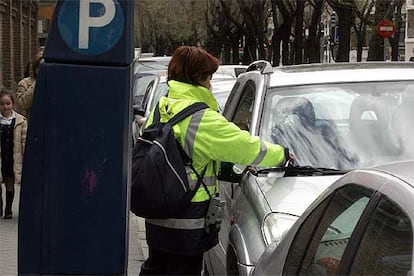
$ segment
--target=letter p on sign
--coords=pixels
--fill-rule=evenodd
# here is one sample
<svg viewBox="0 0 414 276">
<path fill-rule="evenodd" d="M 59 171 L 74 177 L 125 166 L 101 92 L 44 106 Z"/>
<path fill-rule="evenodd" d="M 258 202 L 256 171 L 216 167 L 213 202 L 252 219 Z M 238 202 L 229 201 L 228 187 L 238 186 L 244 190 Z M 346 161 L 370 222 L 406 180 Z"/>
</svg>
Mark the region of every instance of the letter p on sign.
<svg viewBox="0 0 414 276">
<path fill-rule="evenodd" d="M 79 10 L 79 34 L 78 43 L 79 41 L 78 49 L 89 49 L 89 29 L 93 27 L 102 27 L 107 25 L 114 19 L 115 15 L 115 6 L 113 0 L 81 0 Z M 92 3 L 104 5 L 103 6 L 105 9 L 103 14 L 99 16 L 93 17 L 90 16 L 90 7 Z"/>
<path fill-rule="evenodd" d="M 109 51 L 117 44 L 124 33 L 125 27 L 125 16 L 121 5 L 118 0 L 67 0 L 62 2 L 59 12 L 57 25 L 62 38 L 70 48 L 79 53 L 92 56 L 98 55 Z"/>
</svg>

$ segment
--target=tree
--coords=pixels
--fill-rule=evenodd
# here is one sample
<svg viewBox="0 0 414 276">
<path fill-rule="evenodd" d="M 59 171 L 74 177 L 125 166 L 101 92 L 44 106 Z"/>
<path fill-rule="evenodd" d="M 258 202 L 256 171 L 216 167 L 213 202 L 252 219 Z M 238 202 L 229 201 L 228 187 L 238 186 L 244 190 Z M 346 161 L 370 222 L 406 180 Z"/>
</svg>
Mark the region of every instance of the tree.
<svg viewBox="0 0 414 276">
<path fill-rule="evenodd" d="M 218 56 L 220 56 L 223 50 L 223 54 L 222 63 L 225 64 L 230 63 L 239 64 L 239 46 L 243 31 L 243 19 L 236 1 L 218 0 L 206 0 L 207 9 L 205 15 L 208 34 L 206 45 L 206 49 Z"/>
<path fill-rule="evenodd" d="M 366 37 L 367 27 L 373 25 L 372 23 L 373 19 L 372 18 L 371 13 L 375 4 L 375 0 L 370 0 L 366 1 L 358 1 L 354 2 L 355 10 L 354 11 L 356 15 L 356 19 L 353 24 L 353 28 L 355 32 L 357 40 L 357 61 L 360 62 L 362 61 L 362 56 L 363 48 L 366 44 Z"/>
<path fill-rule="evenodd" d="M 135 1 L 136 5 L 137 35 L 137 45 L 142 45 L 143 51 L 150 51 L 155 53 L 155 55 L 170 55 L 176 47 L 182 44 L 194 45 L 205 42 L 207 34 L 205 21 L 203 20 L 206 8 L 204 2 L 195 2 L 195 0 L 179 0 L 181 8 L 177 9 L 172 1 L 161 1 L 142 0 Z"/>
<path fill-rule="evenodd" d="M 312 8 L 311 19 L 310 23 L 308 26 L 309 31 L 309 35 L 306 42 L 305 55 L 305 61 L 312 63 L 316 63 L 320 62 L 320 43 L 322 36 L 321 27 L 319 23 L 321 19 L 322 12 L 324 5 L 324 0 L 312 0 L 314 1 L 309 1 Z"/>
<path fill-rule="evenodd" d="M 336 59 L 337 62 L 349 62 L 350 42 L 351 32 L 351 28 L 354 22 L 355 16 L 354 12 L 355 8 L 355 2 L 352 0 L 326 0 L 329 4 L 335 11 L 339 19 L 339 33 L 340 35 L 338 47 L 338 51 Z"/>
<path fill-rule="evenodd" d="M 264 44 L 266 40 L 265 36 L 266 24 L 265 19 L 267 16 L 266 0 L 237 0 L 240 10 L 244 20 L 244 34 L 246 42 L 244 46 L 244 59 L 243 63 L 246 64 L 258 59 L 266 59 L 265 44 Z"/>
<path fill-rule="evenodd" d="M 384 61 L 384 39 L 376 32 L 374 32 L 371 37 L 369 45 L 369 49 L 367 61 Z M 381 20 L 386 19 L 390 19 L 390 13 L 392 10 L 392 1 L 384 1 L 378 0 L 380 1 L 376 1 L 375 5 L 374 26 L 377 26 Z"/>
<path fill-rule="evenodd" d="M 273 56 L 272 62 L 273 66 L 279 66 L 281 59 L 283 65 L 293 64 L 290 57 L 290 44 L 291 32 L 294 16 L 296 9 L 294 2 L 291 0 L 271 0 L 271 7 L 273 19 L 275 26 L 275 30 L 272 37 L 272 43 L 273 51 L 272 58 Z M 278 18 L 278 13 L 282 17 L 281 24 Z M 280 48 L 282 42 L 282 58 L 280 55 Z"/>
<path fill-rule="evenodd" d="M 389 38 L 392 49 L 391 57 L 393 61 L 395 61 L 399 60 L 399 46 L 400 34 L 400 30 L 402 26 L 402 14 L 401 16 L 402 10 L 402 6 L 404 5 L 405 1 L 406 0 L 394 0 L 393 4 L 394 18 L 395 32 L 394 36 Z"/>
<path fill-rule="evenodd" d="M 303 62 L 303 57 L 304 39 L 303 32 L 304 14 L 305 0 L 297 0 L 296 3 L 295 29 L 294 44 L 293 53 L 294 51 L 294 64 L 302 64 Z"/>
</svg>

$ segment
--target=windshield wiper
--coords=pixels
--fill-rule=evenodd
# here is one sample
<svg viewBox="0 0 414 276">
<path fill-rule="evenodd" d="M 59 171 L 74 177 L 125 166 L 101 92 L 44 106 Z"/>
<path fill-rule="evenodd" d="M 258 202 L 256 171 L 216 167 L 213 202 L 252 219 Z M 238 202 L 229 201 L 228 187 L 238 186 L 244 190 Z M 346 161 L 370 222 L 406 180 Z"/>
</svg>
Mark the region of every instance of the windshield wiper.
<svg viewBox="0 0 414 276">
<path fill-rule="evenodd" d="M 307 166 L 301 166 L 289 164 L 288 166 L 284 167 L 268 167 L 270 168 L 257 169 L 253 171 L 250 169 L 249 171 L 254 174 L 257 175 L 260 173 L 278 172 L 284 172 L 284 177 L 289 176 L 307 176 L 330 175 L 346 174 L 349 170 L 343 170 L 332 168 L 315 167 Z"/>
<path fill-rule="evenodd" d="M 295 165 L 286 167 L 284 176 L 290 176 L 307 175 L 311 176 L 320 175 L 333 175 L 344 174 L 348 172 L 350 170 L 343 170 L 332 168 L 317 167 L 305 166 L 293 166 Z"/>
</svg>

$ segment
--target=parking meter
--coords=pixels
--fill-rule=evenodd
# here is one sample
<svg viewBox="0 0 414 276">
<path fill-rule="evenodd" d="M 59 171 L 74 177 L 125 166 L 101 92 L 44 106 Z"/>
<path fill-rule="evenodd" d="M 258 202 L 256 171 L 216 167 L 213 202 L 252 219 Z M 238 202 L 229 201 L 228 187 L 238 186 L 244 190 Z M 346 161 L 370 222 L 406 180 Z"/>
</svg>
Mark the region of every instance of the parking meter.
<svg viewBox="0 0 414 276">
<path fill-rule="evenodd" d="M 18 275 L 126 275 L 128 251 L 128 188 L 130 180 L 131 124 L 132 119 L 131 88 L 131 75 L 134 50 L 133 25 L 134 0 L 59 0 L 57 4 L 37 80 L 33 101 L 23 165 L 19 218 L 18 245 Z"/>
</svg>

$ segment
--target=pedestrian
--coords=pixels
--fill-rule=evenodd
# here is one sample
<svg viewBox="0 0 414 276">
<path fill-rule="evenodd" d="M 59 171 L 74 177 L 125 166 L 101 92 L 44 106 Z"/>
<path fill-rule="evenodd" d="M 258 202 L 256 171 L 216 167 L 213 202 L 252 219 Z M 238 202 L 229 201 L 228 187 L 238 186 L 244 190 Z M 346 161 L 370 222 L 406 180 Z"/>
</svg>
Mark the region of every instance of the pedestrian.
<svg viewBox="0 0 414 276">
<path fill-rule="evenodd" d="M 206 216 L 208 212 L 211 199 L 209 194 L 218 197 L 218 187 L 217 174 L 220 161 L 249 165 L 268 166 L 275 166 L 293 158 L 284 147 L 261 141 L 259 137 L 252 136 L 224 118 L 219 112 L 219 107 L 211 91 L 211 78 L 219 66 L 219 60 L 202 48 L 187 46 L 180 46 L 175 50 L 168 67 L 168 81 L 169 91 L 167 96 L 161 98 L 159 102 L 160 121 L 164 123 L 185 108 L 197 102 L 205 102 L 209 108 L 199 111 L 173 126 L 173 131 L 176 138 L 193 162 L 193 166 L 200 176 L 204 172 L 203 181 L 207 187 L 200 186 L 188 207 L 182 210 L 181 214 L 173 218 L 163 219 L 146 219 L 146 237 L 149 249 L 149 257 L 142 265 L 140 275 L 200 275 L 202 270 L 203 252 L 207 251 L 218 243 L 218 233 L 221 219 L 206 226 Z M 198 176 L 193 172 L 188 172 L 189 183 L 196 181 Z M 153 119 L 153 110 L 146 125 L 150 125 Z"/>
<path fill-rule="evenodd" d="M 6 200 L 3 219 L 12 219 L 12 205 L 14 198 L 14 184 L 21 184 L 21 177 L 23 157 L 26 139 L 27 129 L 27 121 L 25 117 L 14 110 L 14 98 L 11 92 L 3 88 L 0 93 L 0 162 L 1 166 L 0 189 L 0 217 L 3 216 L 2 183 L 4 183 L 6 188 L 6 192 L 5 196 Z"/>
<path fill-rule="evenodd" d="M 39 66 L 43 56 L 43 51 L 41 50 L 35 54 L 31 61 L 30 76 L 22 79 L 18 84 L 16 94 L 16 108 L 22 115 L 26 117 L 29 122 L 30 117 L 31 107 L 35 88 L 37 75 L 38 74 Z"/>
</svg>

